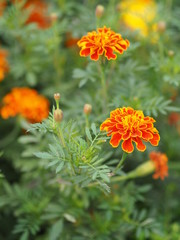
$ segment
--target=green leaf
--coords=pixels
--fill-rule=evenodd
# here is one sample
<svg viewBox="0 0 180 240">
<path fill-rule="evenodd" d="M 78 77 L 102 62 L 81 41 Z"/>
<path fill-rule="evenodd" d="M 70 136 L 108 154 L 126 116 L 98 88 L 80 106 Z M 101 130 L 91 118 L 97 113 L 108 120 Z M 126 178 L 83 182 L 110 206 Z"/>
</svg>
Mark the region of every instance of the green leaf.
<svg viewBox="0 0 180 240">
<path fill-rule="evenodd" d="M 87 138 L 91 141 L 89 142 L 92 142 L 92 138 L 89 128 L 85 127 L 87 128 L 85 129 Z"/>
<path fill-rule="evenodd" d="M 64 165 L 64 164 L 63 160 L 58 166 L 56 169 L 56 173 L 60 172 L 62 169 Z"/>
<path fill-rule="evenodd" d="M 56 222 L 53 226 L 50 231 L 49 238 L 49 240 L 55 240 L 60 239 L 61 234 L 63 229 L 63 221 L 61 218 L 60 220 Z"/>
<path fill-rule="evenodd" d="M 95 123 L 92 123 L 91 126 L 91 128 L 95 136 L 97 134 L 96 127 Z"/>
</svg>

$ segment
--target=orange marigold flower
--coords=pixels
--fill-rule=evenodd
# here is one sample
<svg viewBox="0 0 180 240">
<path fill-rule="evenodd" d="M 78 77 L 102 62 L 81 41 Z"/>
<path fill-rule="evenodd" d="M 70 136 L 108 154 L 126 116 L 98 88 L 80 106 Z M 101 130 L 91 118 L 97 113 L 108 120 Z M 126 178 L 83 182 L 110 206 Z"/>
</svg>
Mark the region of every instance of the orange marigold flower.
<svg viewBox="0 0 180 240">
<path fill-rule="evenodd" d="M 40 0 L 27 0 L 25 4 L 24 4 L 22 8 L 23 10 L 27 10 L 28 14 L 28 17 L 25 23 L 25 24 L 29 24 L 33 23 L 37 24 L 38 28 L 43 29 L 49 28 L 51 25 L 51 18 L 48 16 L 47 15 L 48 5 L 44 2 L 46 1 Z M 14 3 L 18 2 L 22 2 L 22 0 L 10 0 Z"/>
<path fill-rule="evenodd" d="M 114 110 L 110 113 L 110 118 L 108 118 L 101 124 L 100 129 L 100 130 L 104 130 L 108 132 L 106 136 L 111 136 L 110 144 L 115 148 L 118 147 L 122 139 L 122 148 L 124 152 L 130 153 L 134 151 L 133 141 L 134 143 L 135 141 L 136 146 L 139 151 L 145 151 L 146 147 L 142 141 L 149 142 L 154 146 L 157 146 L 159 142 L 160 138 L 158 131 L 154 126 L 153 124 L 155 121 L 154 119 L 148 116 L 145 117 L 142 111 L 138 110 L 134 110 L 133 108 L 129 107 L 124 107 L 122 108 L 118 108 Z"/>
<path fill-rule="evenodd" d="M 108 60 L 117 58 L 117 55 L 113 52 L 116 52 L 123 55 L 123 51 L 128 49 L 126 48 L 128 48 L 130 44 L 128 40 L 127 39 L 123 39 L 120 34 L 116 33 L 109 28 L 108 29 L 105 25 L 103 28 L 98 28 L 97 31 L 88 32 L 88 34 L 80 39 L 77 44 L 81 48 L 80 55 L 81 56 L 86 57 L 90 55 L 91 60 L 97 61 L 99 59 L 99 55 L 103 55 L 104 52 L 105 56 Z"/>
<path fill-rule="evenodd" d="M 1 109 L 0 113 L 2 117 L 2 118 L 6 119 L 10 117 L 15 117 L 16 115 L 20 115 L 24 117 L 28 121 L 32 123 L 36 122 L 40 122 L 44 119 L 48 117 L 49 111 L 49 101 L 43 96 L 39 95 L 37 91 L 33 89 L 32 89 L 24 87 L 20 88 L 13 88 L 10 93 L 6 95 L 3 99 L 3 106 Z"/>
<path fill-rule="evenodd" d="M 151 152 L 149 156 L 150 156 L 151 162 L 152 160 L 155 166 L 155 171 L 156 171 L 153 176 L 154 179 L 161 178 L 163 181 L 165 177 L 168 176 L 168 168 L 167 164 L 168 160 L 167 155 L 160 152 Z"/>
<path fill-rule="evenodd" d="M 7 52 L 4 50 L 0 50 L 0 81 L 2 81 L 4 79 L 6 71 L 7 73 L 9 69 L 9 67 L 8 63 L 6 59 L 7 55 Z"/>
<path fill-rule="evenodd" d="M 2 16 L 4 11 L 4 9 L 6 6 L 6 0 L 1 0 L 0 5 L 0 16 Z"/>
</svg>

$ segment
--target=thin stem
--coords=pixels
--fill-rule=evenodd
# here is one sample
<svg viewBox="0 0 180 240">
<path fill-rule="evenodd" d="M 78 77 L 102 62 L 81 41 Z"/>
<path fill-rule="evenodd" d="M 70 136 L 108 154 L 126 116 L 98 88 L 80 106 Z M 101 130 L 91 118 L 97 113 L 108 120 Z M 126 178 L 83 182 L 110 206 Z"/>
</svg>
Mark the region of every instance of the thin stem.
<svg viewBox="0 0 180 240">
<path fill-rule="evenodd" d="M 105 76 L 103 62 L 103 58 L 100 64 L 101 81 L 102 89 L 102 102 L 103 112 L 106 112 L 107 104 L 108 100 L 107 95 L 107 88 Z"/>
<path fill-rule="evenodd" d="M 116 167 L 114 171 L 114 173 L 122 166 L 125 161 L 125 159 L 126 159 L 128 154 L 124 152 L 123 153 L 122 158 L 121 159 Z"/>
<path fill-rule="evenodd" d="M 64 138 L 60 125 L 59 128 L 59 136 L 62 144 L 64 148 L 66 147 Z"/>
<path fill-rule="evenodd" d="M 85 114 L 86 124 L 87 129 L 89 126 L 89 118 L 88 114 Z"/>
</svg>

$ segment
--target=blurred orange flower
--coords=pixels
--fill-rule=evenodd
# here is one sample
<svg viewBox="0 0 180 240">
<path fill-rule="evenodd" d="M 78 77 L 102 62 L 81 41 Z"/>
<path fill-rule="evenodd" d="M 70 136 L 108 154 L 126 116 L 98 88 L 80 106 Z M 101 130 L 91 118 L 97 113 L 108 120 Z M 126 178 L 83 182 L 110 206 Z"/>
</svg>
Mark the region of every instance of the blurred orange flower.
<svg viewBox="0 0 180 240">
<path fill-rule="evenodd" d="M 51 25 L 51 20 L 50 16 L 47 16 L 48 5 L 42 0 L 27 0 L 25 4 L 24 4 L 22 8 L 23 10 L 27 10 L 28 16 L 28 17 L 25 23 L 26 24 L 34 23 L 37 24 L 38 28 L 43 29 L 49 28 Z M 22 0 L 10 0 L 14 3 L 18 2 L 22 2 Z"/>
<path fill-rule="evenodd" d="M 6 59 L 7 55 L 7 52 L 4 50 L 0 49 L 0 81 L 2 81 L 4 79 L 5 75 L 5 73 L 7 73 L 9 69 L 9 67 L 8 63 Z"/>
<path fill-rule="evenodd" d="M 157 30 L 157 25 L 153 23 L 156 16 L 156 7 L 157 9 L 156 3 L 152 0 L 124 0 L 119 4 L 119 8 L 121 12 L 121 17 L 124 24 L 132 30 L 137 30 L 140 32 L 141 36 L 145 37 L 148 36 L 150 32 L 156 32 Z"/>
<path fill-rule="evenodd" d="M 160 152 L 151 152 L 149 156 L 150 156 L 151 162 L 152 160 L 155 166 L 155 171 L 156 171 L 153 176 L 154 179 L 161 178 L 163 181 L 165 177 L 168 176 L 168 168 L 167 164 L 168 160 L 167 155 Z"/>
<path fill-rule="evenodd" d="M 45 97 L 38 94 L 36 90 L 24 87 L 20 88 L 16 87 L 18 88 L 13 88 L 10 93 L 7 94 L 3 99 L 3 105 L 0 112 L 2 118 L 6 119 L 10 117 L 15 117 L 16 115 L 20 115 L 22 116 L 28 121 L 32 123 L 36 122 L 40 122 L 44 119 L 48 117 L 49 111 L 49 102 Z"/>
<path fill-rule="evenodd" d="M 121 140 L 123 141 L 121 146 L 122 146 L 123 151 L 130 153 L 134 151 L 133 141 L 134 143 L 135 141 L 136 146 L 139 151 L 145 151 L 146 147 L 142 141 L 149 142 L 154 146 L 157 146 L 159 142 L 160 138 L 158 131 L 154 126 L 153 124 L 155 120 L 149 116 L 145 117 L 142 111 L 138 110 L 134 110 L 133 108 L 129 107 L 125 107 L 121 108 L 118 108 L 110 112 L 110 118 L 108 118 L 101 124 L 100 129 L 101 131 L 104 130 L 107 132 L 107 136 L 111 136 L 110 144 L 115 148 L 119 146 Z"/>
<path fill-rule="evenodd" d="M 0 16 L 2 16 L 4 11 L 4 9 L 6 6 L 6 0 L 1 0 L 0 5 Z"/>
<path fill-rule="evenodd" d="M 169 125 L 172 125 L 177 126 L 178 124 L 179 122 L 180 124 L 180 114 L 175 112 L 173 112 L 169 115 L 168 120 Z"/>
<path fill-rule="evenodd" d="M 109 28 L 108 29 L 105 25 L 103 28 L 98 28 L 97 31 L 88 32 L 88 34 L 80 39 L 77 44 L 81 48 L 80 55 L 81 56 L 86 57 L 90 55 L 91 60 L 97 61 L 99 59 L 99 55 L 103 55 L 104 52 L 105 56 L 108 60 L 117 58 L 117 55 L 113 52 L 116 52 L 123 55 L 123 51 L 128 49 L 126 48 L 128 48 L 130 44 L 128 40 L 124 40 L 121 36 L 120 34 L 116 33 Z"/>
</svg>

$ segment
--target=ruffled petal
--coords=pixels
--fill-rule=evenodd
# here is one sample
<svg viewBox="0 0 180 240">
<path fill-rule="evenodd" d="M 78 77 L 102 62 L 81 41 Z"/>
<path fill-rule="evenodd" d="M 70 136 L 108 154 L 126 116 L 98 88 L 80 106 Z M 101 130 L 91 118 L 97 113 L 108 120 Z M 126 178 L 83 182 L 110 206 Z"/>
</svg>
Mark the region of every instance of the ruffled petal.
<svg viewBox="0 0 180 240">
<path fill-rule="evenodd" d="M 110 143 L 112 146 L 113 147 L 115 148 L 118 147 L 121 140 L 121 134 L 117 133 L 116 133 L 114 134 L 113 134 L 111 138 Z"/>
<path fill-rule="evenodd" d="M 146 150 L 146 146 L 145 146 L 142 141 L 138 136 L 137 138 L 133 138 L 133 140 L 136 144 L 136 146 L 139 151 L 144 152 Z"/>
<path fill-rule="evenodd" d="M 128 153 L 132 153 L 134 149 L 134 147 L 132 143 L 132 139 L 130 137 L 128 140 L 124 140 L 122 144 L 122 147 L 123 151 L 127 152 Z"/>
</svg>

